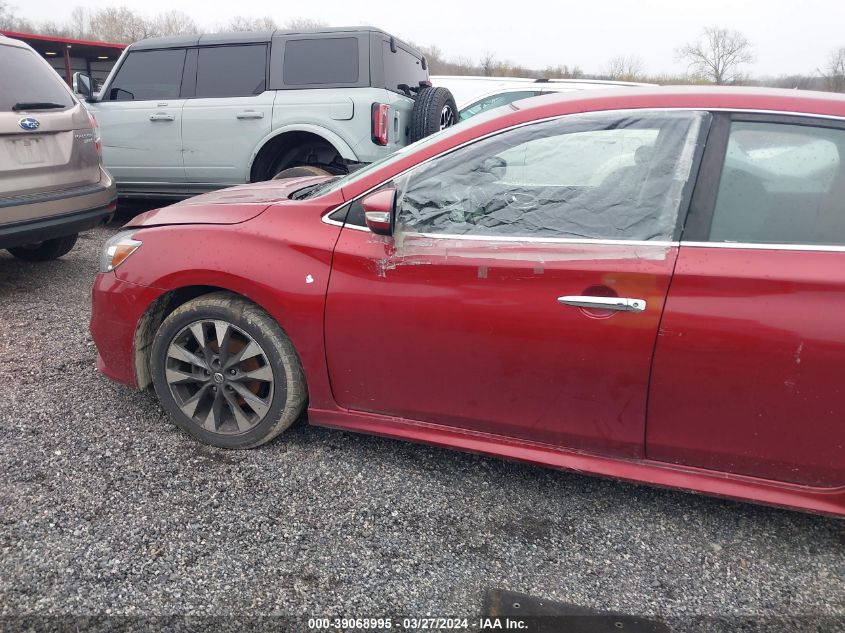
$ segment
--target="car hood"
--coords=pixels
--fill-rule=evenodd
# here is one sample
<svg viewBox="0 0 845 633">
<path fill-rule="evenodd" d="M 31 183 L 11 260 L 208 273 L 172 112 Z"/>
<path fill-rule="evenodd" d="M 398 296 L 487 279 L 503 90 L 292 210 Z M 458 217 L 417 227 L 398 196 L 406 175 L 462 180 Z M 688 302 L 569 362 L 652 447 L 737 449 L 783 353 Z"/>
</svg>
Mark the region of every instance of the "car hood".
<svg viewBox="0 0 845 633">
<path fill-rule="evenodd" d="M 291 193 L 304 187 L 322 182 L 331 178 L 326 176 L 312 177 L 303 177 L 241 185 L 196 196 L 174 204 L 140 214 L 127 224 L 127 228 L 182 224 L 236 224 L 252 219 L 261 213 L 271 205 L 288 200 Z"/>
</svg>

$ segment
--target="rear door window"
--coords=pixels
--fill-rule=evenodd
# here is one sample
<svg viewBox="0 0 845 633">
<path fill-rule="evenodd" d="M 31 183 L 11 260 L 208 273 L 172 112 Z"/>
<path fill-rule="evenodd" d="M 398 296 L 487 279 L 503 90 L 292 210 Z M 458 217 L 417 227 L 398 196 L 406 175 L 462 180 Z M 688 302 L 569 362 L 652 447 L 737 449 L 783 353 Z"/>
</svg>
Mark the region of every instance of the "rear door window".
<svg viewBox="0 0 845 633">
<path fill-rule="evenodd" d="M 196 86 L 196 97 L 229 97 L 260 95 L 266 89 L 266 76 L 267 48 L 264 44 L 199 48 Z"/>
<path fill-rule="evenodd" d="M 290 86 L 303 85 L 355 84 L 359 82 L 359 40 L 354 37 L 332 38 L 289 39 L 285 45 L 283 68 L 283 83 Z"/>
<path fill-rule="evenodd" d="M 839 129 L 790 124 L 736 121 L 732 124 L 710 232 L 710 241 L 809 245 L 845 245 L 845 129 Z"/>
<path fill-rule="evenodd" d="M 179 97 L 186 52 L 185 49 L 169 49 L 165 50 L 141 51 L 130 52 L 118 71 L 117 75 L 109 87 L 107 99 L 112 101 L 174 99 Z"/>
<path fill-rule="evenodd" d="M 74 102 L 69 92 L 56 72 L 50 68 L 31 50 L 14 46 L 0 45 L 0 111 L 11 111 L 16 104 L 37 103 L 54 103 L 66 107 L 72 106 Z"/>
<path fill-rule="evenodd" d="M 397 87 L 403 83 L 409 87 L 417 87 L 421 81 L 427 80 L 427 71 L 422 68 L 422 63 L 419 58 L 397 45 L 395 47 L 395 52 L 391 51 L 390 41 L 383 41 L 383 48 L 385 84 L 386 89 L 397 92 L 403 92 Z"/>
</svg>

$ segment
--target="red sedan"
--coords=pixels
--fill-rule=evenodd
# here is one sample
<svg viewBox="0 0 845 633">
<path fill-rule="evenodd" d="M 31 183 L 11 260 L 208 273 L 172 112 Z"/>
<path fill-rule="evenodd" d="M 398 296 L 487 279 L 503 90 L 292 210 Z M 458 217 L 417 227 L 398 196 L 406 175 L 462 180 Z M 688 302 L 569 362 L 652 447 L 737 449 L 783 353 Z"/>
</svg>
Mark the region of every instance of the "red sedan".
<svg viewBox="0 0 845 633">
<path fill-rule="evenodd" d="M 830 94 L 754 89 L 657 88 L 535 98 L 474 118 L 343 178 L 311 177 L 249 185 L 205 195 L 140 216 L 106 244 L 93 292 L 92 328 L 102 372 L 114 380 L 155 391 L 178 425 L 204 442 L 233 449 L 258 446 L 285 430 L 307 408 L 310 423 L 451 447 L 577 471 L 826 513 L 845 515 L 845 97 Z"/>
</svg>

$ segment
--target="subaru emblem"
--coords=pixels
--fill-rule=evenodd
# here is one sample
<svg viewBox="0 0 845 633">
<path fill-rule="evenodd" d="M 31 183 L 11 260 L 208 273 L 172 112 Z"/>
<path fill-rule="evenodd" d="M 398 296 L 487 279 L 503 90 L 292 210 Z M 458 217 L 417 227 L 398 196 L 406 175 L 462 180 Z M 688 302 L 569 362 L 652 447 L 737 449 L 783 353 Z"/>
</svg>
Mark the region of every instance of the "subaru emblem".
<svg viewBox="0 0 845 633">
<path fill-rule="evenodd" d="M 40 123 L 37 119 L 30 117 L 26 117 L 19 120 L 19 126 L 23 129 L 27 131 L 33 131 L 39 128 Z"/>
</svg>

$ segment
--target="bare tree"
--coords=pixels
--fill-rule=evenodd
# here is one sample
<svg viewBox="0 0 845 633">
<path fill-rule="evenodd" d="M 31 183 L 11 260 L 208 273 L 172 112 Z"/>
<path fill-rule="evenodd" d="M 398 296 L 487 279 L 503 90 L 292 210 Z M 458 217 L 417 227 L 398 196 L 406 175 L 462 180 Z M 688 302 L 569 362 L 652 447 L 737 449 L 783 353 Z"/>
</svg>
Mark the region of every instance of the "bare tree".
<svg viewBox="0 0 845 633">
<path fill-rule="evenodd" d="M 632 54 L 630 55 L 619 55 L 609 60 L 604 73 L 610 79 L 624 81 L 638 81 L 642 76 L 644 72 L 644 62 L 640 56 Z"/>
<path fill-rule="evenodd" d="M 752 46 L 748 39 L 738 31 L 720 27 L 709 27 L 704 29 L 702 35 L 697 42 L 685 46 L 677 51 L 678 58 L 687 61 L 689 71 L 696 75 L 707 78 L 713 82 L 720 85 L 740 82 L 744 77 L 741 71 L 742 65 L 753 62 L 754 58 Z"/>
<path fill-rule="evenodd" d="M 80 6 L 76 6 L 71 12 L 70 17 L 67 23 L 67 28 L 72 37 L 83 39 L 88 38 L 89 28 L 89 17 L 90 11 L 84 7 Z"/>
<path fill-rule="evenodd" d="M 153 19 L 151 26 L 151 31 L 157 36 L 167 36 L 196 33 L 200 31 L 195 21 L 189 16 L 183 12 L 176 10 L 160 13 Z"/>
<path fill-rule="evenodd" d="M 492 52 L 487 51 L 481 59 L 480 64 L 481 71 L 484 76 L 493 76 L 499 64 Z"/>
<path fill-rule="evenodd" d="M 225 28 L 232 31 L 252 31 L 275 30 L 278 26 L 272 17 L 267 16 L 254 18 L 253 17 L 237 16 L 229 21 Z"/>
<path fill-rule="evenodd" d="M 328 24 L 320 20 L 308 18 L 294 18 L 286 21 L 284 24 L 285 29 L 301 31 L 302 30 L 310 30 L 322 28 L 328 26 Z"/>
<path fill-rule="evenodd" d="M 546 67 L 539 75 L 545 78 L 576 79 L 584 77 L 584 72 L 577 66 L 569 66 L 565 64 L 564 65 L 552 66 Z"/>
<path fill-rule="evenodd" d="M 28 20 L 18 17 L 15 12 L 16 8 L 4 0 L 0 0 L 0 29 L 23 32 L 30 32 L 36 30 L 34 25 Z"/>
<path fill-rule="evenodd" d="M 92 37 L 108 42 L 131 43 L 150 36 L 153 31 L 150 21 L 143 16 L 125 7 L 106 7 L 92 13 L 89 24 Z"/>
<path fill-rule="evenodd" d="M 63 24 L 51 21 L 46 21 L 39 23 L 35 29 L 39 34 L 51 36 L 64 37 L 73 37 L 73 34 L 70 30 L 67 24 Z"/>
<path fill-rule="evenodd" d="M 845 47 L 841 47 L 831 52 L 826 70 L 823 74 L 825 81 L 826 88 L 833 92 L 845 92 Z"/>
<path fill-rule="evenodd" d="M 435 45 L 425 46 L 410 42 L 408 43 L 421 52 L 424 56 L 426 60 L 428 69 L 430 74 L 446 74 L 447 70 L 447 63 L 440 48 Z"/>
</svg>

